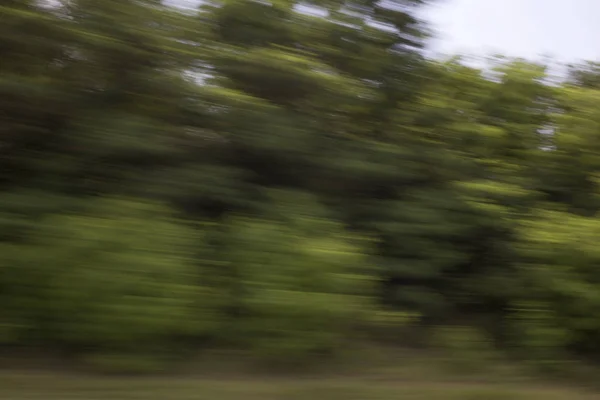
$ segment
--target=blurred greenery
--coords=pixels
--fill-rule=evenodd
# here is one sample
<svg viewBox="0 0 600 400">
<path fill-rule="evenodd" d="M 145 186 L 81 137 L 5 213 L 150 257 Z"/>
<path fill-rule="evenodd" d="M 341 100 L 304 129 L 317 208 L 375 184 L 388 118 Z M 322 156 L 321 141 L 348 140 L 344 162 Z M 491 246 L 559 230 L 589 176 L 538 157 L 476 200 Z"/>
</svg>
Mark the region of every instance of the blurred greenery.
<svg viewBox="0 0 600 400">
<path fill-rule="evenodd" d="M 483 68 L 470 67 L 458 57 L 432 61 L 424 56 L 427 26 L 416 17 L 424 1 L 312 1 L 301 4 L 314 12 L 299 12 L 299 2 L 234 0 L 205 2 L 188 12 L 155 0 L 5 0 L 0 7 L 0 342 L 2 349 L 57 351 L 106 371 L 157 371 L 200 350 L 229 348 L 273 367 L 318 365 L 375 340 L 401 347 L 422 346 L 445 354 L 472 369 L 507 357 L 557 371 L 600 362 L 600 255 L 595 242 L 600 232 L 597 214 L 600 208 L 600 70 L 596 62 L 570 66 L 568 75 L 561 83 L 550 83 L 549 66 L 520 59 L 494 58 Z"/>
</svg>

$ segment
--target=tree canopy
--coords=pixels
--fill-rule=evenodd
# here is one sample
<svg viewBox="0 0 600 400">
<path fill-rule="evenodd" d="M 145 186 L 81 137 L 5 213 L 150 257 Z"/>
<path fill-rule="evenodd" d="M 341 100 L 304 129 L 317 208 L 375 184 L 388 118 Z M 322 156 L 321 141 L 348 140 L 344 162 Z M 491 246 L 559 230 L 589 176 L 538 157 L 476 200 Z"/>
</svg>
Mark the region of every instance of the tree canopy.
<svg viewBox="0 0 600 400">
<path fill-rule="evenodd" d="M 350 1 L 227 0 L 206 2 L 186 12 L 157 0 L 70 0 L 58 1 L 8 0 L 0 6 L 0 295 L 0 344 L 57 347 L 82 354 L 149 356 L 193 343 L 241 348 L 268 359 L 301 360 L 328 354 L 363 337 L 379 313 L 392 312 L 416 314 L 412 328 L 428 332 L 440 326 L 468 326 L 483 332 L 497 347 L 531 358 L 600 357 L 599 276 L 594 245 L 600 204 L 600 74 L 597 62 L 575 65 L 561 84 L 549 84 L 547 66 L 521 59 L 495 59 L 487 70 L 468 66 L 458 57 L 435 61 L 424 56 L 428 28 L 416 15 L 424 0 Z"/>
</svg>

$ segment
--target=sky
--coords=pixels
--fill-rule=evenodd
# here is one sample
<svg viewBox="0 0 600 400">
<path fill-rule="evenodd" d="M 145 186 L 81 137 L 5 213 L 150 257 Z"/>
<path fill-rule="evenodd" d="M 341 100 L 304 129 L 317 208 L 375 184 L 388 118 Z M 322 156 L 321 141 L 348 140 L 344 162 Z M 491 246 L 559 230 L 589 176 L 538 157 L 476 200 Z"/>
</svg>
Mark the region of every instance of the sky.
<svg viewBox="0 0 600 400">
<path fill-rule="evenodd" d="M 539 59 L 544 56 L 550 56 L 557 61 L 570 62 L 581 60 L 600 60 L 600 0 L 436 0 L 423 11 L 423 16 L 432 26 L 437 37 L 430 43 L 431 49 L 437 53 L 450 54 L 458 53 L 479 56 L 485 56 L 498 53 L 508 56 L 523 57 L 529 59 Z"/>
<path fill-rule="evenodd" d="M 431 4 L 421 11 L 423 18 L 429 22 L 437 37 L 428 44 L 432 55 L 446 55 L 463 54 L 477 56 L 487 56 L 495 54 L 539 60 L 542 56 L 550 56 L 557 62 L 569 63 L 584 60 L 600 60 L 600 0 L 430 0 Z M 168 4 L 193 7 L 203 0 L 163 0 Z"/>
</svg>

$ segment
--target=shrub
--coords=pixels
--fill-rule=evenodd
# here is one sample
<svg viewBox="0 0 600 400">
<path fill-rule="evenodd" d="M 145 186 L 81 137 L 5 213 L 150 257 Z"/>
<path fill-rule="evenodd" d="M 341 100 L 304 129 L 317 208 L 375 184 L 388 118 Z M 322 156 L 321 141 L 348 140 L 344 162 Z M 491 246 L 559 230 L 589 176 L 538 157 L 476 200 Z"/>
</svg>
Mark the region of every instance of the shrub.
<svg viewBox="0 0 600 400">
<path fill-rule="evenodd" d="M 215 329 L 218 318 L 212 303 L 215 298 L 211 288 L 200 281 L 200 271 L 193 258 L 194 245 L 202 244 L 198 232 L 179 223 L 169 217 L 169 210 L 159 205 L 124 199 L 99 199 L 85 213 L 53 215 L 44 219 L 27 243 L 7 246 L 0 251 L 6 275 L 10 280 L 7 308 L 15 321 L 19 323 L 21 340 L 60 343 L 68 348 L 111 352 L 150 351 L 184 337 L 206 333 Z"/>
<path fill-rule="evenodd" d="M 262 220 L 236 217 L 226 223 L 226 234 L 220 250 L 229 277 L 228 290 L 231 294 L 230 302 L 240 317 L 233 323 L 238 341 L 270 360 L 298 361 L 308 356 L 335 351 L 352 332 L 353 327 L 363 318 L 370 305 L 371 287 L 370 278 L 363 270 L 365 262 L 361 248 L 343 233 L 342 227 L 314 211 L 315 205 L 309 201 L 302 203 L 284 198 L 272 211 L 270 217 Z"/>
</svg>

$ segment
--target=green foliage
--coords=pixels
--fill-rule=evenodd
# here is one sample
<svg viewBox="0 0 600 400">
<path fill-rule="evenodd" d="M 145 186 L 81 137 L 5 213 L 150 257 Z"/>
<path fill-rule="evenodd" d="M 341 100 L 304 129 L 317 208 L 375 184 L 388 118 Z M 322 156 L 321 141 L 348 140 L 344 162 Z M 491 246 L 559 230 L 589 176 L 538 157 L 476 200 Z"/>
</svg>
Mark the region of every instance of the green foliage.
<svg viewBox="0 0 600 400">
<path fill-rule="evenodd" d="M 222 265 L 219 269 L 223 275 L 222 290 L 229 294 L 229 308 L 240 317 L 230 323 L 242 345 L 251 347 L 262 357 L 272 361 L 297 362 L 309 356 L 317 356 L 329 353 L 343 346 L 370 310 L 373 285 L 364 267 L 360 240 L 348 238 L 339 224 L 323 218 L 316 204 L 298 194 L 300 200 L 290 198 L 294 193 L 276 193 L 273 209 L 265 219 L 235 217 L 224 224 L 225 234 L 218 248 L 218 257 Z"/>
<path fill-rule="evenodd" d="M 497 356 L 492 339 L 476 328 L 465 326 L 448 326 L 436 328 L 433 332 L 430 341 L 431 346 L 439 351 L 450 371 L 460 371 L 470 373 L 481 371 L 488 367 L 494 366 Z"/>
<path fill-rule="evenodd" d="M 163 359 L 160 349 L 176 349 L 179 340 L 240 346 L 270 360 L 303 360 L 338 349 L 361 328 L 404 342 L 400 328 L 408 324 L 422 328 L 461 324 L 471 326 L 499 347 L 512 345 L 549 364 L 562 358 L 600 356 L 595 237 L 600 207 L 599 75 L 597 62 L 573 66 L 565 83 L 548 85 L 546 66 L 518 59 L 494 59 L 486 70 L 467 66 L 459 57 L 428 61 L 422 56 L 427 29 L 417 17 L 422 1 L 383 2 L 363 1 L 309 1 L 315 12 L 300 12 L 300 2 L 227 0 L 208 2 L 186 13 L 155 0 L 83 0 L 43 2 L 12 0 L 0 6 L 0 296 L 0 342 L 63 347 L 89 353 L 95 364 L 137 369 Z M 409 323 L 392 322 L 395 315 L 410 315 Z M 445 342 L 465 341 L 450 335 Z"/>
<path fill-rule="evenodd" d="M 517 315 L 525 326 L 523 339 L 530 347 L 558 351 L 573 350 L 592 358 L 599 357 L 597 341 L 592 339 L 600 333 L 597 311 L 599 304 L 598 287 L 600 275 L 596 267 L 599 255 L 596 240 L 600 226 L 597 218 L 586 218 L 555 211 L 538 212 L 531 221 L 524 225 L 520 244 L 523 255 L 522 273 L 528 288 L 525 305 L 519 307 Z"/>
<path fill-rule="evenodd" d="M 168 210 L 153 204 L 121 199 L 94 200 L 86 213 L 56 214 L 43 219 L 26 243 L 2 244 L 3 282 L 7 282 L 3 305 L 16 324 L 21 324 L 21 338 L 31 337 L 44 342 L 51 341 L 79 348 L 97 348 L 117 351 L 131 348 L 151 350 L 190 335 L 200 335 L 215 329 L 218 318 L 212 306 L 214 294 L 210 288 L 203 286 L 193 259 L 193 247 L 198 245 L 198 236 L 194 231 L 170 219 Z"/>
</svg>

